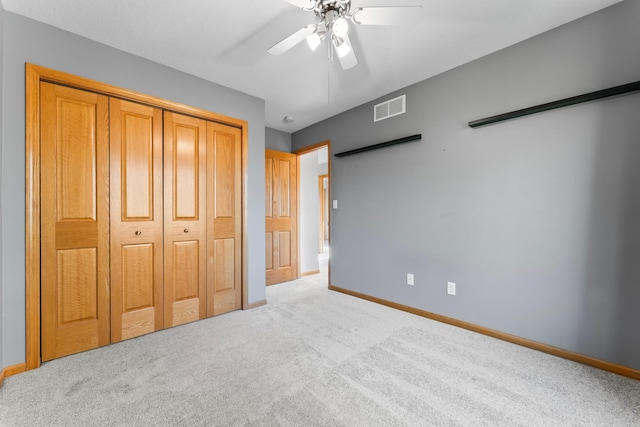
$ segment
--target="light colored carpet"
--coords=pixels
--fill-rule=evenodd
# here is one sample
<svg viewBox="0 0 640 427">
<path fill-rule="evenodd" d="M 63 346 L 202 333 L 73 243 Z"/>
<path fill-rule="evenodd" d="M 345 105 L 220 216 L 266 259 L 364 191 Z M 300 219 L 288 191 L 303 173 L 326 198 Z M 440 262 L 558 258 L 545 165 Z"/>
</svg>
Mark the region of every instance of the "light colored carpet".
<svg viewBox="0 0 640 427">
<path fill-rule="evenodd" d="M 618 376 L 393 309 L 327 290 L 323 274 L 267 288 L 269 305 L 245 312 L 235 312 L 46 363 L 39 369 L 8 378 L 0 392 L 0 426 L 278 426 L 396 426 L 640 426 L 640 382 Z"/>
</svg>

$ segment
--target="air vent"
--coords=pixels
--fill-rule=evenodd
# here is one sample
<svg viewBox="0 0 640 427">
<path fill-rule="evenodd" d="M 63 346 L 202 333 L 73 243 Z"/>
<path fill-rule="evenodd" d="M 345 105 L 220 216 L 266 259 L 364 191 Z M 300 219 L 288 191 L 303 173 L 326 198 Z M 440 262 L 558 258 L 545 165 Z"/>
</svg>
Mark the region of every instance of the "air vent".
<svg viewBox="0 0 640 427">
<path fill-rule="evenodd" d="M 383 102 L 374 106 L 374 122 L 379 121 L 402 114 L 406 113 L 406 95 L 403 95 L 396 98 Z"/>
</svg>

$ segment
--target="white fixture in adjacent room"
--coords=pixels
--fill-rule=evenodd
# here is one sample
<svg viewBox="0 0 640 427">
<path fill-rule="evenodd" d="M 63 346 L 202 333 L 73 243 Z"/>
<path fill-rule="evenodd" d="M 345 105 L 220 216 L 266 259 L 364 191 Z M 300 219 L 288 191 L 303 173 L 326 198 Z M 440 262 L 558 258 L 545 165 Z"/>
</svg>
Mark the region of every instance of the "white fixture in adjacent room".
<svg viewBox="0 0 640 427">
<path fill-rule="evenodd" d="M 409 285 L 413 286 L 414 284 L 414 274 L 410 273 L 407 273 L 407 285 Z"/>
</svg>

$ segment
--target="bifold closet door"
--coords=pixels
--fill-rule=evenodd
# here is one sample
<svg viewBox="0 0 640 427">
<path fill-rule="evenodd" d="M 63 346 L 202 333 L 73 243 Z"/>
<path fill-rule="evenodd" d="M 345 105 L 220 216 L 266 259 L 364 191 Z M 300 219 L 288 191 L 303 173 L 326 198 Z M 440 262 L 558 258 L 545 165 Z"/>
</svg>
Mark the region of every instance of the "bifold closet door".
<svg viewBox="0 0 640 427">
<path fill-rule="evenodd" d="M 164 302 L 165 328 L 201 319 L 206 317 L 206 149 L 206 136 L 207 122 L 201 119 L 169 112 L 164 112 L 164 119 Z"/>
<path fill-rule="evenodd" d="M 40 126 L 41 160 L 41 347 L 41 356 L 44 361 L 108 344 L 110 340 L 109 251 L 109 109 L 107 96 L 42 82 L 40 86 L 41 118 Z"/>
<path fill-rule="evenodd" d="M 162 110 L 111 97 L 110 102 L 111 216 L 111 341 L 115 342 L 163 329 L 163 143 Z"/>
<path fill-rule="evenodd" d="M 207 122 L 207 169 L 208 173 L 207 184 L 207 224 L 208 228 L 207 247 L 208 257 L 207 316 L 216 315 L 241 308 L 241 270 L 242 244 L 241 205 L 242 201 L 241 180 L 241 134 L 240 129 L 216 123 Z"/>
</svg>

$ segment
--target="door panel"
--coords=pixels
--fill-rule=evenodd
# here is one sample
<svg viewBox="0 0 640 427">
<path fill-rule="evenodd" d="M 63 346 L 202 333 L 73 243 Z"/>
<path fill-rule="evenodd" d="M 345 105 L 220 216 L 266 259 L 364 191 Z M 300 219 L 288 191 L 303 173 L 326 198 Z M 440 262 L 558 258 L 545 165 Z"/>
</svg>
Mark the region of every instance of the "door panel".
<svg viewBox="0 0 640 427">
<path fill-rule="evenodd" d="M 275 210 L 280 218 L 291 218 L 291 190 L 292 178 L 291 180 L 292 165 L 293 161 L 289 159 L 279 159 L 277 162 L 276 177 L 274 178 L 275 182 L 274 184 L 277 192 L 277 198 L 275 202 L 278 209 Z"/>
<path fill-rule="evenodd" d="M 281 268 L 288 267 L 292 267 L 291 246 L 291 232 L 278 232 L 278 239 L 279 247 L 278 247 L 280 266 Z"/>
<path fill-rule="evenodd" d="M 109 160 L 108 97 L 48 83 L 41 83 L 41 296 L 42 330 L 42 360 L 45 361 L 104 345 L 109 344 Z"/>
<path fill-rule="evenodd" d="M 63 325 L 97 318 L 97 307 L 95 303 L 97 296 L 97 283 L 95 274 L 91 274 L 97 269 L 96 248 L 87 248 L 85 249 L 74 249 L 58 250 L 58 296 L 58 324 Z"/>
<path fill-rule="evenodd" d="M 139 286 L 125 286 L 122 292 L 123 298 L 123 312 L 128 313 L 134 310 L 141 309 L 154 306 L 154 282 L 156 281 L 154 277 L 154 244 L 148 244 L 122 245 L 122 263 L 123 283 L 128 284 L 137 283 Z"/>
<path fill-rule="evenodd" d="M 208 208 L 207 256 L 208 262 L 207 315 L 212 316 L 241 308 L 242 259 L 241 224 L 242 199 L 241 176 L 241 129 L 210 122 L 207 125 L 207 155 L 208 185 L 207 192 Z"/>
<path fill-rule="evenodd" d="M 295 154 L 266 150 L 265 159 L 266 229 L 266 279 L 267 285 L 293 280 L 297 277 L 297 159 Z"/>
<path fill-rule="evenodd" d="M 110 101 L 111 151 L 111 262 L 112 308 L 111 339 L 115 342 L 163 329 L 163 235 L 162 155 L 162 110 L 113 98 Z"/>
<path fill-rule="evenodd" d="M 269 232 L 267 232 L 265 238 L 265 245 L 266 243 L 265 253 L 267 254 L 266 259 L 266 267 L 267 271 L 272 270 L 273 268 L 273 258 L 274 258 L 272 254 L 273 248 L 273 233 Z"/>
<path fill-rule="evenodd" d="M 164 116 L 164 224 L 164 272 L 165 282 L 164 307 L 165 327 L 173 326 L 204 318 L 206 314 L 206 180 L 207 158 L 206 154 L 207 122 L 203 120 L 165 111 Z"/>
<path fill-rule="evenodd" d="M 200 184 L 199 173 L 199 158 L 201 142 L 200 134 L 202 131 L 197 125 L 189 126 L 181 123 L 175 125 L 173 129 L 173 138 L 172 147 L 173 151 L 172 166 L 172 180 L 173 192 L 171 200 L 173 201 L 173 215 L 176 220 L 197 220 L 200 213 L 199 206 L 200 197 L 199 188 Z"/>
</svg>

